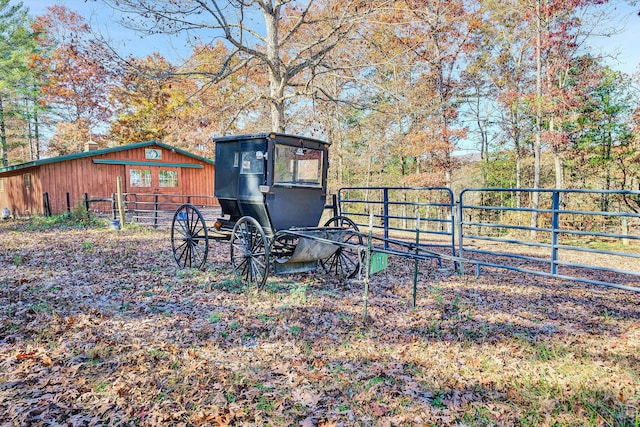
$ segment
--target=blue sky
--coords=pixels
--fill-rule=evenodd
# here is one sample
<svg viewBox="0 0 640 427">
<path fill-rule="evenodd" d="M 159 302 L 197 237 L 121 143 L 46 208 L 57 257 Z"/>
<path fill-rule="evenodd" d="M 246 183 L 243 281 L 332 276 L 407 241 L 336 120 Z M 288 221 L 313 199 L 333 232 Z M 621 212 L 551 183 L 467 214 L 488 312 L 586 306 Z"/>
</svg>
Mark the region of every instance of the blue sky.
<svg viewBox="0 0 640 427">
<path fill-rule="evenodd" d="M 610 8 L 612 13 L 611 19 L 600 27 L 605 31 L 611 26 L 621 29 L 620 33 L 607 37 L 596 37 L 589 40 L 593 48 L 593 53 L 598 53 L 609 54 L 615 57 L 608 60 L 609 64 L 614 68 L 629 73 L 640 72 L 640 17 L 638 14 L 640 7 L 637 3 L 633 6 L 624 1 L 617 1 L 613 0 L 606 7 Z"/>
<path fill-rule="evenodd" d="M 158 52 L 168 59 L 176 60 L 189 54 L 191 50 L 186 48 L 184 43 L 180 38 L 160 35 L 142 37 L 134 32 L 122 27 L 118 22 L 118 17 L 117 13 L 97 0 L 22 0 L 25 6 L 29 8 L 31 16 L 36 16 L 46 13 L 46 8 L 57 4 L 65 6 L 69 9 L 83 16 L 95 32 L 101 35 L 111 42 L 111 44 L 122 56 L 133 55 L 137 57 L 143 57 Z"/>
<path fill-rule="evenodd" d="M 143 38 L 129 30 L 122 28 L 117 22 L 117 16 L 113 10 L 98 1 L 92 0 L 23 0 L 24 4 L 29 8 L 33 16 L 45 13 L 47 7 L 56 4 L 61 4 L 82 15 L 91 25 L 93 29 L 112 41 L 113 46 L 124 56 L 132 54 L 140 58 L 157 51 L 168 59 L 174 61 L 189 54 L 191 50 L 186 48 L 184 42 L 178 37 L 170 37 L 161 35 Z M 640 71 L 640 17 L 638 13 L 640 5 L 630 6 L 626 1 L 616 0 L 610 2 L 607 6 L 613 13 L 613 18 L 602 25 L 603 31 L 607 27 L 613 25 L 623 29 L 621 33 L 605 38 L 594 38 L 589 41 L 594 53 L 608 53 L 617 57 L 608 61 L 613 68 L 630 73 Z"/>
</svg>

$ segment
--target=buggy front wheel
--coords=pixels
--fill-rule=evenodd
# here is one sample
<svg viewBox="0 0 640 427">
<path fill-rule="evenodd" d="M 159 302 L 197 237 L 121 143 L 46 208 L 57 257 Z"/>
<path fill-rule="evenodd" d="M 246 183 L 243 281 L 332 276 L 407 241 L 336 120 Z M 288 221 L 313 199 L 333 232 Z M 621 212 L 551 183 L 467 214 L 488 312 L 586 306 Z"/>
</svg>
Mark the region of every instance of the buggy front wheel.
<svg viewBox="0 0 640 427">
<path fill-rule="evenodd" d="M 268 275 L 269 261 L 269 243 L 265 233 L 258 221 L 251 217 L 246 216 L 239 219 L 236 223 L 233 229 L 230 242 L 231 263 L 238 281 L 244 286 L 254 286 L 260 290 L 264 287 Z"/>
<path fill-rule="evenodd" d="M 171 229 L 171 244 L 174 257 L 180 268 L 192 268 L 203 269 L 207 258 L 209 245 L 208 234 L 204 218 L 199 210 L 194 206 L 190 204 L 182 204 L 176 211 L 173 218 Z"/>
</svg>

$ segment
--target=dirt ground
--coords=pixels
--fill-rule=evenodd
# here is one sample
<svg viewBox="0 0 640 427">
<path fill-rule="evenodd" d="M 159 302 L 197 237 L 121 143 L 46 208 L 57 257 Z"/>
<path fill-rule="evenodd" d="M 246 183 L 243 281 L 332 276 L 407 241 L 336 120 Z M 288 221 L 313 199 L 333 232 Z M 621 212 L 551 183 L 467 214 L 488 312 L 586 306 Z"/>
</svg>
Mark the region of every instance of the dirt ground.
<svg viewBox="0 0 640 427">
<path fill-rule="evenodd" d="M 413 261 L 394 258 L 387 270 L 372 277 L 366 322 L 364 318 L 363 282 L 344 282 L 320 273 L 270 277 L 264 290 L 239 289 L 229 266 L 228 244 L 213 243 L 205 271 L 179 270 L 172 257 L 168 230 L 88 228 L 37 228 L 27 223 L 5 222 L 0 225 L 0 426 L 171 425 L 278 425 L 325 426 L 346 425 L 557 426 L 640 426 L 640 295 L 633 292 L 484 268 L 480 278 L 436 269 L 431 263 L 421 261 L 416 308 L 411 308 Z"/>
</svg>

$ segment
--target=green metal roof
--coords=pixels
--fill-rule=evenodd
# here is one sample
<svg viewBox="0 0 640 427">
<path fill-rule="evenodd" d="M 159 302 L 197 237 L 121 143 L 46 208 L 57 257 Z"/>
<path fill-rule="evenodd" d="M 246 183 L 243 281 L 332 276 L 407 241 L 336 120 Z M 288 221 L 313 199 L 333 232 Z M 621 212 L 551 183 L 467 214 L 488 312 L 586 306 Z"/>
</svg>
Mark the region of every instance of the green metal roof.
<svg viewBox="0 0 640 427">
<path fill-rule="evenodd" d="M 153 140 L 149 141 L 113 147 L 103 149 L 93 150 L 61 156 L 36 160 L 3 168 L 0 168 L 0 173 L 12 171 L 46 164 L 55 163 L 83 158 L 97 156 L 105 154 L 140 148 L 152 146 L 156 146 L 179 153 L 184 155 L 213 165 L 215 161 L 199 156 L 195 155 L 187 151 Z"/>
</svg>

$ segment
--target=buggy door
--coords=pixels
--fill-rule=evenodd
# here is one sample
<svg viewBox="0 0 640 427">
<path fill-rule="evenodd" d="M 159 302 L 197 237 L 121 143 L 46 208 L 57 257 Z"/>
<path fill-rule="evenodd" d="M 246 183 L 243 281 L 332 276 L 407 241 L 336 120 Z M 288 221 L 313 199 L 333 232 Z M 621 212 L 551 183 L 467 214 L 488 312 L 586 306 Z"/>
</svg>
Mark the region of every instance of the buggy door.
<svg viewBox="0 0 640 427">
<path fill-rule="evenodd" d="M 266 154 L 267 146 L 265 138 L 253 140 L 241 141 L 239 145 L 239 154 L 238 163 L 239 168 L 237 198 L 240 211 L 243 216 L 250 216 L 256 219 L 260 223 L 267 233 L 271 234 L 271 228 L 264 201 L 264 195 L 261 191 L 261 186 L 265 185 L 265 178 L 267 167 L 266 162 L 268 157 Z"/>
<path fill-rule="evenodd" d="M 275 230 L 288 229 L 294 227 L 313 227 L 317 226 L 323 211 L 326 199 L 324 183 L 326 176 L 325 151 L 320 147 L 295 146 L 275 143 L 273 150 L 273 158 L 271 175 L 272 183 L 270 190 L 266 197 L 266 201 L 273 226 Z"/>
</svg>

